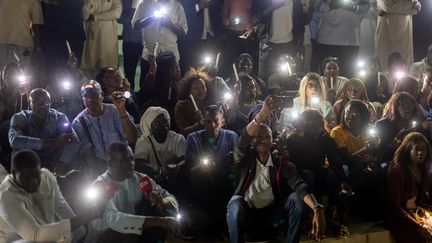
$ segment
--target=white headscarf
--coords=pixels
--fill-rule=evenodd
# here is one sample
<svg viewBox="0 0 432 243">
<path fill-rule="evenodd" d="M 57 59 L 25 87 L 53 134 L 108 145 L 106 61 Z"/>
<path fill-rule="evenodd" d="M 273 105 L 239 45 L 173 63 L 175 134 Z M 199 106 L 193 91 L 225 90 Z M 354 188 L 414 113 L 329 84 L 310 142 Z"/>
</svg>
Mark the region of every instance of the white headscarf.
<svg viewBox="0 0 432 243">
<path fill-rule="evenodd" d="M 151 108 L 150 106 L 142 116 L 140 122 L 140 127 L 143 133 L 143 137 L 147 137 L 147 136 L 151 135 L 151 124 L 154 120 L 157 117 L 162 114 L 168 122 L 168 126 L 170 126 L 170 118 L 169 114 L 165 108 L 159 107 L 152 106 Z"/>
</svg>

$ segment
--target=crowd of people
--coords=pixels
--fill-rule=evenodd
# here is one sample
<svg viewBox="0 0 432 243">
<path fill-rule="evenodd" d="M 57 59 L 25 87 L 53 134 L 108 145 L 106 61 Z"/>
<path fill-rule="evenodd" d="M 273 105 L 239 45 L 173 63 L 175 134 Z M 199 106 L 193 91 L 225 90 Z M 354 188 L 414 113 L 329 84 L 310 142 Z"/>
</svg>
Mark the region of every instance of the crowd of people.
<svg viewBox="0 0 432 243">
<path fill-rule="evenodd" d="M 383 220 L 397 242 L 432 242 L 432 176 L 431 172 L 432 110 L 432 43 L 421 61 L 414 62 L 412 16 L 420 12 L 421 4 L 416 0 L 379 1 L 241 0 L 0 0 L 0 242 L 28 241 L 39 242 L 164 242 L 171 233 L 188 241 L 198 237 L 221 239 L 231 242 L 260 241 L 284 236 L 288 243 L 299 242 L 303 233 L 316 240 L 321 240 L 326 232 L 344 238 L 351 236 L 350 217 L 357 217 L 367 221 Z M 119 58 L 118 24 L 122 25 L 122 54 Z"/>
</svg>

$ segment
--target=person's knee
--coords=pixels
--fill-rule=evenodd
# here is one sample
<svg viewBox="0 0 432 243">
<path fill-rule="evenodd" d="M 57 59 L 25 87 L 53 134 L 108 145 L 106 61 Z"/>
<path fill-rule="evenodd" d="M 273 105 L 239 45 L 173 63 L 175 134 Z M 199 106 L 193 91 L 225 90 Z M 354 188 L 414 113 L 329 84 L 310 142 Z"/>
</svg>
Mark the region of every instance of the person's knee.
<svg viewBox="0 0 432 243">
<path fill-rule="evenodd" d="M 242 196 L 238 196 L 236 195 L 231 198 L 227 206 L 227 217 L 237 217 L 244 211 L 245 201 L 243 197 Z"/>
<path fill-rule="evenodd" d="M 288 196 L 286 203 L 286 210 L 290 212 L 288 213 L 291 215 L 296 215 L 300 217 L 301 217 L 302 214 L 304 209 L 304 203 L 302 199 L 294 192 Z"/>
</svg>

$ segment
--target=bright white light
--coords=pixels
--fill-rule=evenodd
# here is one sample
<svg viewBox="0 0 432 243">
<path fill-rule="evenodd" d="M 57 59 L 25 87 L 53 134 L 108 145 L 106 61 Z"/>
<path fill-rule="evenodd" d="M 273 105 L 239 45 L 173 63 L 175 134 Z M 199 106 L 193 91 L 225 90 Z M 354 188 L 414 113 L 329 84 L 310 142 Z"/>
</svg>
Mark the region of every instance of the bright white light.
<svg viewBox="0 0 432 243">
<path fill-rule="evenodd" d="M 179 222 L 182 218 L 182 216 L 179 212 L 176 216 L 176 218 Z"/>
<path fill-rule="evenodd" d="M 397 71 L 395 74 L 395 76 L 398 80 L 403 78 L 405 76 L 405 72 L 401 71 Z"/>
<path fill-rule="evenodd" d="M 365 70 L 361 70 L 360 69 L 359 74 L 361 77 L 365 77 L 367 73 Z"/>
<path fill-rule="evenodd" d="M 370 136 L 375 136 L 376 134 L 376 130 L 374 128 L 370 128 L 368 132 Z"/>
<path fill-rule="evenodd" d="M 293 117 L 291 118 L 297 119 L 299 117 L 299 113 L 296 111 L 292 111 L 291 116 Z"/>
<path fill-rule="evenodd" d="M 311 100 L 312 105 L 318 105 L 320 101 L 319 97 L 312 97 Z"/>
<path fill-rule="evenodd" d="M 416 127 L 417 126 L 417 122 L 416 121 L 412 121 L 412 127 Z"/>
<path fill-rule="evenodd" d="M 127 99 L 131 98 L 131 93 L 129 91 L 125 91 L 123 95 L 123 96 Z"/>
<path fill-rule="evenodd" d="M 71 87 L 71 83 L 68 81 L 63 81 L 63 87 L 65 90 L 69 90 Z"/>
<path fill-rule="evenodd" d="M 209 160 L 207 158 L 203 158 L 205 159 L 202 159 L 202 164 L 206 166 L 209 164 Z"/>
<path fill-rule="evenodd" d="M 236 25 L 240 24 L 240 18 L 239 17 L 235 17 L 234 20 L 234 24 Z"/>
<path fill-rule="evenodd" d="M 19 82 L 25 82 L 26 80 L 26 76 L 24 75 L 19 75 L 18 78 Z"/>
<path fill-rule="evenodd" d="M 96 188 L 92 187 L 91 187 L 87 189 L 85 193 L 86 198 L 93 201 L 94 200 L 98 198 L 99 196 L 99 192 Z"/>
<path fill-rule="evenodd" d="M 68 127 L 70 123 L 67 122 L 63 124 L 64 127 Z"/>
<path fill-rule="evenodd" d="M 212 60 L 211 56 L 208 55 L 204 57 L 204 60 L 205 64 L 209 65 L 210 64 Z"/>
<path fill-rule="evenodd" d="M 233 98 L 232 94 L 228 92 L 227 91 L 224 95 L 224 101 L 231 101 Z"/>
<path fill-rule="evenodd" d="M 167 11 L 167 9 L 163 7 L 159 9 L 154 11 L 153 13 L 154 17 L 159 18 L 164 17 L 166 15 Z"/>
<path fill-rule="evenodd" d="M 280 70 L 283 72 L 291 72 L 290 64 L 287 62 L 283 63 L 282 63 L 280 67 Z"/>
<path fill-rule="evenodd" d="M 357 65 L 359 68 L 363 68 L 365 66 L 365 62 L 363 60 L 359 60 L 361 61 L 358 61 Z M 345 0 L 347 1 L 349 0 Z"/>
</svg>

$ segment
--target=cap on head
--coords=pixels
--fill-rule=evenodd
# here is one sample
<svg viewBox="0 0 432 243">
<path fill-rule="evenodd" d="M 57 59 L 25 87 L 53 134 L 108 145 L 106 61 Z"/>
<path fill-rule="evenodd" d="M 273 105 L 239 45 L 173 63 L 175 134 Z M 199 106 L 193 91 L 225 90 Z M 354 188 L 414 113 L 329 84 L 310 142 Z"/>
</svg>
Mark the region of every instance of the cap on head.
<svg viewBox="0 0 432 243">
<path fill-rule="evenodd" d="M 82 96 L 90 94 L 94 94 L 103 93 L 102 90 L 101 86 L 98 82 L 94 80 L 91 80 L 84 83 L 81 88 L 81 94 Z"/>
</svg>

